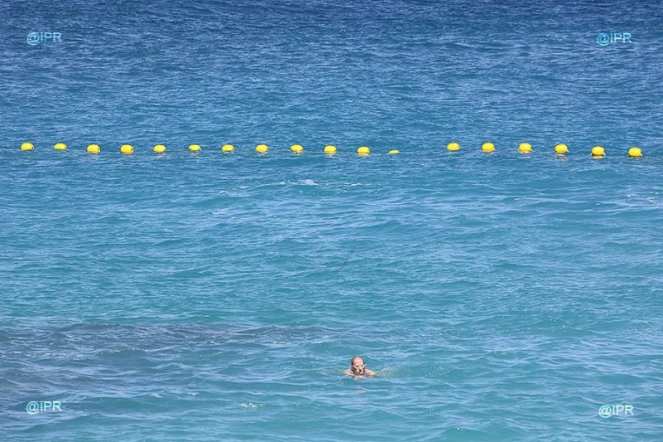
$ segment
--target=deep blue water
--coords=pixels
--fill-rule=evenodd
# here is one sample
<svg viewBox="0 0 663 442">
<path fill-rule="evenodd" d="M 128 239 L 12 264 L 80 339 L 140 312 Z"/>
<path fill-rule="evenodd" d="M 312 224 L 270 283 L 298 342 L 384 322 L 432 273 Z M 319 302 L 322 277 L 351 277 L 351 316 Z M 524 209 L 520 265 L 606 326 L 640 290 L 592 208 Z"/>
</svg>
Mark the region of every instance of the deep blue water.
<svg viewBox="0 0 663 442">
<path fill-rule="evenodd" d="M 0 440 L 230 440 L 659 441 L 663 439 L 663 284 L 662 77 L 663 10 L 653 2 L 582 1 L 524 6 L 514 1 L 256 2 L 10 2 L 0 4 L 0 410 Z M 342 374 L 357 353 L 378 373 L 374 379 L 350 379 Z M 59 32 L 62 40 L 28 44 L 30 32 Z M 630 40 L 598 45 L 598 34 L 630 33 Z M 598 415 L 603 405 L 632 407 L 608 418 Z M 479 150 L 483 141 L 495 142 L 497 153 L 488 156 Z M 567 143 L 571 154 L 555 158 L 553 145 Z M 591 159 L 593 145 L 605 146 L 607 158 Z M 644 158 L 627 158 L 630 146 L 642 147 Z M 326 143 L 339 147 L 334 158 L 321 154 Z M 98 157 L 84 152 L 90 142 L 102 146 Z M 517 153 L 520 142 L 532 143 L 532 155 Z M 135 155 L 119 155 L 120 144 L 134 145 Z M 57 408 L 29 410 L 43 401 L 58 402 Z M 169 146 L 165 156 L 150 151 L 157 142 Z M 372 148 L 369 158 L 353 153 L 361 144 Z M 288 152 L 291 143 L 304 144 L 304 155 Z M 253 152 L 259 142 L 271 146 L 266 156 Z M 237 146 L 234 155 L 219 152 L 225 142 Z M 450 141 L 460 142 L 461 152 L 446 152 Z M 199 155 L 186 151 L 192 142 L 203 146 Z M 52 150 L 57 141 L 69 144 L 66 152 Z M 35 151 L 20 151 L 25 141 L 34 143 Z"/>
</svg>

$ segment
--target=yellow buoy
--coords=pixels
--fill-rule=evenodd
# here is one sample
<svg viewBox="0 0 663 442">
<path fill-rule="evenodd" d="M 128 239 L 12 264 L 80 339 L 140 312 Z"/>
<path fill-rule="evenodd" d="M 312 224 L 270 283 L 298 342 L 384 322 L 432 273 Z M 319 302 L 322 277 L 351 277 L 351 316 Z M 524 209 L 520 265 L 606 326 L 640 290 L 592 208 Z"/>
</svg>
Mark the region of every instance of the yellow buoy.
<svg viewBox="0 0 663 442">
<path fill-rule="evenodd" d="M 327 155 L 333 155 L 337 153 L 337 149 L 335 146 L 331 145 L 328 145 L 324 147 L 324 153 Z"/>
<path fill-rule="evenodd" d="M 158 144 L 154 146 L 153 151 L 156 153 L 162 153 L 166 152 L 167 149 L 165 145 L 161 144 Z"/>
<path fill-rule="evenodd" d="M 100 146 L 96 144 L 91 144 L 87 146 L 87 152 L 91 154 L 99 154 L 100 152 Z"/>
<path fill-rule="evenodd" d="M 201 146 L 196 144 L 193 144 L 189 146 L 189 150 L 193 152 L 200 152 L 201 150 Z"/>
<path fill-rule="evenodd" d="M 230 144 L 226 144 L 222 146 L 221 150 L 225 153 L 229 153 L 234 152 L 234 146 Z"/>
<path fill-rule="evenodd" d="M 127 155 L 132 154 L 134 153 L 134 149 L 132 145 L 126 144 L 125 144 L 121 146 L 120 151 L 123 154 Z"/>
<path fill-rule="evenodd" d="M 557 144 L 554 149 L 555 153 L 559 155 L 564 155 L 568 153 L 568 146 L 565 144 Z"/>
<path fill-rule="evenodd" d="M 370 154 L 370 149 L 366 146 L 362 146 L 357 149 L 357 154 L 360 155 L 365 156 Z"/>
<path fill-rule="evenodd" d="M 482 148 L 481 146 L 482 151 L 487 153 L 491 153 L 495 151 L 495 147 L 493 143 L 489 142 L 485 142 L 487 143 L 483 143 Z"/>
<path fill-rule="evenodd" d="M 62 143 L 56 143 L 54 146 L 54 150 L 67 150 L 67 148 L 66 144 Z"/>
<path fill-rule="evenodd" d="M 304 149 L 302 145 L 297 144 L 293 144 L 291 147 L 291 151 L 298 154 L 303 152 Z"/>
<path fill-rule="evenodd" d="M 460 146 L 459 143 L 455 142 L 454 142 L 447 144 L 447 149 L 450 151 L 456 151 L 460 150 Z"/>
<path fill-rule="evenodd" d="M 605 149 L 602 147 L 600 146 L 596 146 L 592 148 L 591 155 L 594 157 L 604 157 L 605 155 Z"/>
<path fill-rule="evenodd" d="M 34 149 L 34 145 L 33 144 L 28 142 L 24 142 L 23 144 L 22 142 L 21 149 L 23 151 L 32 150 Z"/>
<path fill-rule="evenodd" d="M 260 153 L 267 153 L 269 149 L 267 145 L 265 144 L 260 144 L 256 146 L 256 151 Z"/>
<path fill-rule="evenodd" d="M 395 149 L 393 149 L 388 152 L 389 155 L 395 155 L 400 153 L 399 150 Z"/>
<path fill-rule="evenodd" d="M 519 152 L 524 154 L 531 153 L 532 149 L 532 148 L 531 144 L 527 143 L 521 143 L 518 148 Z"/>
<path fill-rule="evenodd" d="M 628 152 L 629 157 L 642 157 L 642 152 L 640 148 L 636 147 L 631 147 Z"/>
</svg>

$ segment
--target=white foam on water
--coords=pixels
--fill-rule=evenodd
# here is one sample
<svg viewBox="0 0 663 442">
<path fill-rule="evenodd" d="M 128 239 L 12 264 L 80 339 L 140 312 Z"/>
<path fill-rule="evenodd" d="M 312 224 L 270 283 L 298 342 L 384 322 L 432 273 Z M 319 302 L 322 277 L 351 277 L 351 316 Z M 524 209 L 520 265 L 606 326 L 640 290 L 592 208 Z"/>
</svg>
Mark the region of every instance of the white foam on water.
<svg viewBox="0 0 663 442">
<path fill-rule="evenodd" d="M 264 404 L 256 404 L 249 402 L 247 403 L 241 403 L 239 406 L 248 410 L 255 410 L 264 406 Z"/>
</svg>

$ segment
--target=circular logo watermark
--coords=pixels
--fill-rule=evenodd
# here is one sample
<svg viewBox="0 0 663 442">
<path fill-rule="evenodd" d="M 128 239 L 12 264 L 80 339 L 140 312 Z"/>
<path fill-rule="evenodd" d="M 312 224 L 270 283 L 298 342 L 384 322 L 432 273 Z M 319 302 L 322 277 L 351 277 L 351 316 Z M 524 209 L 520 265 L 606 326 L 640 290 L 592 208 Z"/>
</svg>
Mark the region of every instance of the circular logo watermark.
<svg viewBox="0 0 663 442">
<path fill-rule="evenodd" d="M 40 40 L 40 36 L 39 33 L 35 32 L 32 32 L 28 34 L 27 39 L 27 43 L 31 45 L 35 45 L 39 44 Z"/>
<path fill-rule="evenodd" d="M 610 35 L 606 33 L 599 33 L 596 40 L 597 40 L 597 43 L 601 46 L 607 46 L 609 43 L 610 45 Z"/>
<path fill-rule="evenodd" d="M 26 407 L 26 411 L 30 414 L 35 414 L 39 413 L 40 409 L 40 405 L 39 402 L 35 401 L 30 401 L 27 405 Z"/>
<path fill-rule="evenodd" d="M 603 418 L 608 418 L 612 416 L 612 407 L 608 405 L 602 405 L 599 409 L 599 415 Z"/>
</svg>

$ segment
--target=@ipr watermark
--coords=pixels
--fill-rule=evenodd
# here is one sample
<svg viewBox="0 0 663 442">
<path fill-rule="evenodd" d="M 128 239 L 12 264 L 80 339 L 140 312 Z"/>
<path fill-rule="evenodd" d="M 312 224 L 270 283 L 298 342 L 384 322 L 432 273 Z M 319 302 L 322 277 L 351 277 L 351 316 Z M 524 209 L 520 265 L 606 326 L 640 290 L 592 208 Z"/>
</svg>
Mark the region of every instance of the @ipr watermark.
<svg viewBox="0 0 663 442">
<path fill-rule="evenodd" d="M 623 33 L 617 32 L 605 33 L 603 32 L 598 34 L 596 40 L 599 46 L 606 46 L 610 44 L 615 44 L 619 43 L 623 44 L 628 43 L 633 43 L 631 39 L 633 34 L 629 33 Z"/>
<path fill-rule="evenodd" d="M 37 45 L 41 43 L 56 42 L 62 42 L 61 38 L 62 34 L 59 32 L 30 32 L 27 37 L 27 43 L 31 45 Z"/>
<path fill-rule="evenodd" d="M 609 418 L 613 416 L 634 416 L 634 409 L 633 405 L 619 404 L 617 405 L 602 405 L 599 409 L 599 415 L 603 418 Z"/>
<path fill-rule="evenodd" d="M 60 401 L 30 401 L 26 407 L 26 411 L 32 415 L 37 414 L 41 412 L 62 411 L 62 405 Z"/>
</svg>

